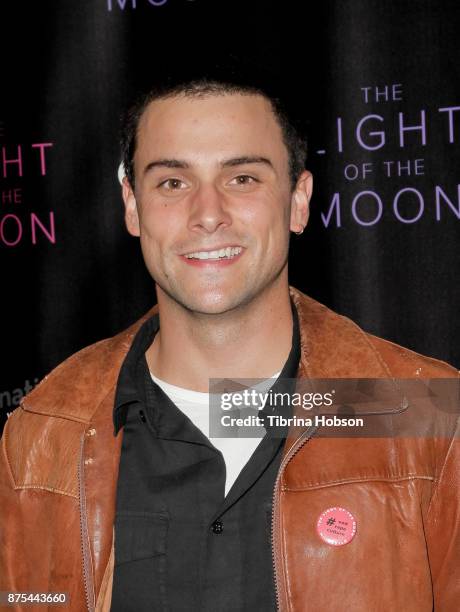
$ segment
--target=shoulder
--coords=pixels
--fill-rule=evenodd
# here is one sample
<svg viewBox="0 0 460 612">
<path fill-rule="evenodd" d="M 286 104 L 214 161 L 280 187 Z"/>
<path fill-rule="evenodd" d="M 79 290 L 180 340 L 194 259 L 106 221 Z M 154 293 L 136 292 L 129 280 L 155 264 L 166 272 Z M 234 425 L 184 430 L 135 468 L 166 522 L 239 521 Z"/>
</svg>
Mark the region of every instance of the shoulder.
<svg viewBox="0 0 460 612">
<path fill-rule="evenodd" d="M 397 371 L 400 377 L 410 377 L 414 375 L 424 378 L 444 378 L 459 377 L 460 373 L 456 368 L 444 361 L 426 356 L 392 342 L 368 333 L 366 335 L 371 343 L 389 366 L 391 371 Z"/>
<path fill-rule="evenodd" d="M 148 311 L 130 326 L 112 337 L 101 340 L 85 347 L 70 356 L 58 365 L 37 384 L 21 401 L 21 408 L 26 411 L 51 416 L 55 416 L 85 423 L 89 422 L 98 405 L 115 386 L 121 365 L 130 347 L 136 333 L 144 322 L 158 311 L 156 306 Z"/>
<path fill-rule="evenodd" d="M 349 318 L 339 314 L 291 286 L 290 292 L 298 312 L 301 330 L 303 358 L 311 371 L 325 372 L 329 376 L 371 377 L 390 376 L 402 378 L 444 378 L 459 377 L 459 370 L 443 361 L 426 356 L 367 332 Z M 316 367 L 320 363 L 320 368 Z"/>
<path fill-rule="evenodd" d="M 111 419 L 115 389 L 121 364 L 141 324 L 156 312 L 155 306 L 126 329 L 110 338 L 104 339 L 85 347 L 62 362 L 40 381 L 22 400 L 20 405 L 8 418 L 3 431 L 0 452 L 0 496 L 11 489 L 44 490 L 78 498 L 78 484 L 75 470 L 82 450 L 82 436 L 96 421 L 100 438 L 107 432 L 103 449 L 106 454 L 113 453 L 118 440 L 111 435 L 113 428 Z"/>
</svg>

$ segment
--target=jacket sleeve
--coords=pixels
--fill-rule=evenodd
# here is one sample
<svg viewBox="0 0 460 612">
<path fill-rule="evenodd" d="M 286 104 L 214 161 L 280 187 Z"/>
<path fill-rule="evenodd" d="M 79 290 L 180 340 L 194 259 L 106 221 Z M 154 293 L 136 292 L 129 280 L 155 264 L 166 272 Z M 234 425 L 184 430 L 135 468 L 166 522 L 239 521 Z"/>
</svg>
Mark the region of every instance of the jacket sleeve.
<svg viewBox="0 0 460 612">
<path fill-rule="evenodd" d="M 53 475 L 58 480 L 66 470 L 62 456 L 71 453 L 71 464 L 75 463 L 70 449 L 73 438 L 65 437 L 59 442 L 64 450 L 58 457 L 55 453 L 55 448 L 50 442 L 51 428 L 63 426 L 64 420 L 48 419 L 44 416 L 31 414 L 20 407 L 11 414 L 6 423 L 0 443 L 0 590 L 20 593 L 29 592 L 43 593 L 54 592 L 65 592 L 69 594 L 70 610 L 80 611 L 85 609 L 80 544 L 80 529 L 78 500 L 72 491 L 60 491 L 59 486 L 51 487 Z M 19 604 L 15 606 L 0 606 L 0 610 L 11 612 L 36 609 L 36 605 Z"/>
<path fill-rule="evenodd" d="M 440 470 L 438 479 L 428 508 L 426 528 L 426 535 L 430 566 L 432 575 L 434 598 L 434 612 L 458 612 L 460 608 L 460 425 L 457 419 L 457 427 Z"/>
<path fill-rule="evenodd" d="M 14 487 L 14 482 L 12 472 L 7 453 L 6 446 L 6 440 L 11 419 L 17 418 L 17 408 L 7 420 L 3 432 L 0 443 L 0 591 L 18 591 L 13 573 L 15 550 L 15 546 L 20 530 L 20 525 L 16 522 L 20 512 L 19 503 L 19 497 Z"/>
</svg>

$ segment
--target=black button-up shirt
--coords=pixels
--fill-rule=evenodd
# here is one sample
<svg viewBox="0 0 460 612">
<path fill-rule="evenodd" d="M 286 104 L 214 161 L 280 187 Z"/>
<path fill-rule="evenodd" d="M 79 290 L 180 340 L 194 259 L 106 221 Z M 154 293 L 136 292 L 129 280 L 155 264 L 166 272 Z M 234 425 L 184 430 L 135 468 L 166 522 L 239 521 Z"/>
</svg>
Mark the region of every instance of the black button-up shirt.
<svg viewBox="0 0 460 612">
<path fill-rule="evenodd" d="M 115 518 L 115 560 L 111 612 L 178 611 L 216 612 L 271 611 L 276 609 L 271 540 L 271 508 L 274 485 L 280 462 L 284 440 L 279 431 L 274 435 L 267 423 L 267 432 L 225 497 L 226 468 L 222 454 L 151 378 L 145 354 L 159 328 L 159 316 L 155 315 L 145 322 L 137 333 L 120 370 L 114 408 L 114 436 L 123 426 L 123 439 L 120 459 Z M 271 390 L 287 390 L 283 378 L 295 378 L 300 358 L 300 340 L 297 313 L 292 303 L 294 322 L 292 348 L 281 373 Z M 291 413 L 283 407 L 283 415 Z"/>
</svg>

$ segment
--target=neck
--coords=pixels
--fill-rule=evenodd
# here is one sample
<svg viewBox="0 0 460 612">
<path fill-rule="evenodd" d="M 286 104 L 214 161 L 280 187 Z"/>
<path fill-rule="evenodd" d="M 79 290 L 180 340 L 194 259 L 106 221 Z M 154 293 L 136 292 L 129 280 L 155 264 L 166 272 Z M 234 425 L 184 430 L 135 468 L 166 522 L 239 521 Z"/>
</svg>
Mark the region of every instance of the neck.
<svg viewBox="0 0 460 612">
<path fill-rule="evenodd" d="M 282 369 L 292 347 L 292 315 L 286 274 L 278 278 L 279 283 L 268 288 L 248 304 L 219 315 L 209 315 L 190 312 L 167 295 L 157 286 L 157 291 L 160 319 L 160 329 L 145 356 L 151 373 L 171 384 L 197 391 L 208 392 L 210 378 L 267 378 Z"/>
</svg>

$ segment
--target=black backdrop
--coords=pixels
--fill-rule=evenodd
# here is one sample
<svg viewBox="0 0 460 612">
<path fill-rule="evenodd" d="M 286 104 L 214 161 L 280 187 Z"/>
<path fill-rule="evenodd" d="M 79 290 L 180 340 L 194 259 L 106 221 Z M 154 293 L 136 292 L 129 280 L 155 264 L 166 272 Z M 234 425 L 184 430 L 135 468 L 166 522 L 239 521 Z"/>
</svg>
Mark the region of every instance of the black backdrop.
<svg viewBox="0 0 460 612">
<path fill-rule="evenodd" d="M 460 365 L 458 299 L 460 192 L 459 178 L 460 104 L 459 44 L 460 12 L 457 1 L 423 0 L 414 1 L 366 0 L 317 2 L 246 0 L 57 0 L 53 1 L 1 3 L 0 220 L 2 367 L 0 371 L 0 424 L 25 393 L 54 366 L 81 347 L 125 328 L 155 302 L 153 283 L 145 269 L 137 239 L 128 236 L 123 224 L 123 209 L 117 177 L 119 116 L 137 81 L 155 79 L 166 62 L 205 57 L 207 62 L 233 53 L 256 71 L 258 65 L 283 76 L 290 98 L 310 122 L 309 168 L 314 172 L 315 186 L 310 224 L 301 239 L 293 239 L 290 270 L 292 284 L 358 323 L 367 330 L 428 355 Z"/>
</svg>

